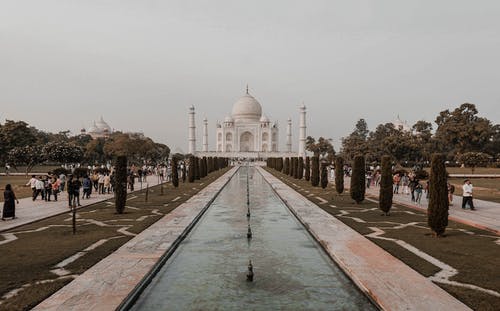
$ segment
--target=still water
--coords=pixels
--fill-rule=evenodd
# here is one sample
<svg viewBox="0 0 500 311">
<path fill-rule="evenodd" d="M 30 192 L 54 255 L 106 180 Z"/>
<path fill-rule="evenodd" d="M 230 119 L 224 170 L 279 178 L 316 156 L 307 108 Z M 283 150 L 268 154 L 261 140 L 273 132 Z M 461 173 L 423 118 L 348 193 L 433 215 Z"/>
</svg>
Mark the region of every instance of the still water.
<svg viewBox="0 0 500 311">
<path fill-rule="evenodd" d="M 376 309 L 369 301 L 332 261 L 287 208 L 260 174 L 253 167 L 241 167 L 225 187 L 190 233 L 141 295 L 132 310 L 372 310 Z M 247 267 L 250 259 L 254 268 L 254 282 L 246 282 Z M 251 217 L 247 219 L 247 173 L 249 184 Z M 249 222 L 254 236 L 251 240 L 246 239 Z"/>
</svg>

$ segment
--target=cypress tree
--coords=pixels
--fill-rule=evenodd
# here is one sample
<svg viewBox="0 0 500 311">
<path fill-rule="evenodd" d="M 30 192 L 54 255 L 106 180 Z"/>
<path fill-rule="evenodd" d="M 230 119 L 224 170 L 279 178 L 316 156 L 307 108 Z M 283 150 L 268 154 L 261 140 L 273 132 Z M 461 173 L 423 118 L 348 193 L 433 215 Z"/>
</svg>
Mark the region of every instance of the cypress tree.
<svg viewBox="0 0 500 311">
<path fill-rule="evenodd" d="M 304 168 L 304 164 L 303 157 L 299 157 L 298 160 L 298 179 L 302 179 L 303 177 Z"/>
<path fill-rule="evenodd" d="M 177 159 L 174 157 L 173 156 L 171 163 L 172 178 L 172 182 L 173 186 L 177 188 L 179 185 L 178 170 L 177 163 Z"/>
<path fill-rule="evenodd" d="M 328 183 L 328 175 L 327 168 L 328 164 L 326 163 L 321 163 L 321 171 L 320 178 L 321 186 L 324 190 L 327 187 Z"/>
<path fill-rule="evenodd" d="M 320 179 L 319 172 L 319 157 L 317 156 L 313 156 L 311 160 L 312 163 L 311 168 L 311 184 L 313 187 L 317 187 L 319 184 Z"/>
<path fill-rule="evenodd" d="M 428 208 L 428 224 L 435 236 L 442 237 L 448 224 L 448 214 L 449 204 L 447 194 L 447 180 L 445 164 L 445 158 L 443 154 L 433 154 L 431 160 L 431 171 L 429 183 L 429 195 L 430 193 Z"/>
<path fill-rule="evenodd" d="M 351 198 L 358 204 L 364 200 L 365 196 L 365 160 L 363 156 L 359 155 L 354 157 L 354 161 L 352 170 L 351 185 L 350 190 L 351 194 Z"/>
<path fill-rule="evenodd" d="M 188 181 L 189 183 L 193 183 L 195 180 L 195 158 L 194 156 L 190 156 L 189 159 L 189 166 L 188 177 Z"/>
<path fill-rule="evenodd" d="M 306 181 L 310 181 L 310 174 L 311 176 L 310 167 L 310 159 L 308 155 L 305 159 L 305 168 L 304 177 Z"/>
<path fill-rule="evenodd" d="M 218 157 L 214 157 L 214 170 L 219 170 L 219 167 L 218 163 L 219 165 L 218 161 Z"/>
<path fill-rule="evenodd" d="M 283 158 L 279 157 L 281 158 L 277 158 L 277 165 L 276 170 L 280 172 L 284 171 L 283 170 Z"/>
<path fill-rule="evenodd" d="M 296 179 L 300 178 L 299 177 L 299 157 L 295 157 L 295 163 L 294 176 L 292 176 Z"/>
<path fill-rule="evenodd" d="M 185 183 L 186 179 L 187 175 L 186 177 L 186 164 L 184 160 L 184 165 L 182 167 L 182 182 Z"/>
<path fill-rule="evenodd" d="M 207 159 L 208 158 L 204 156 L 203 159 L 203 165 L 204 173 L 204 177 L 208 175 Z"/>
<path fill-rule="evenodd" d="M 200 173 L 200 165 L 201 167 L 200 162 L 201 162 L 199 157 L 195 156 L 195 167 L 194 165 L 195 169 L 194 173 L 195 175 L 195 180 L 199 180 L 201 178 Z"/>
<path fill-rule="evenodd" d="M 294 169 L 295 165 L 294 163 L 295 159 L 296 158 L 292 157 L 290 159 L 290 167 L 289 174 L 292 178 L 294 175 Z"/>
<path fill-rule="evenodd" d="M 385 215 L 389 215 L 389 212 L 392 206 L 393 190 L 393 181 L 391 165 L 391 158 L 386 155 L 381 158 L 381 173 L 379 199 L 379 207 Z"/>
<path fill-rule="evenodd" d="M 285 159 L 284 169 L 283 173 L 287 175 L 289 174 L 290 164 L 290 160 L 288 157 L 286 158 Z"/>
<path fill-rule="evenodd" d="M 335 160 L 335 188 L 337 192 L 339 195 L 343 193 L 344 189 L 344 172 L 343 170 L 344 162 L 343 158 L 339 156 Z"/>
<path fill-rule="evenodd" d="M 114 188 L 115 206 L 116 212 L 121 215 L 124 211 L 126 202 L 127 194 L 127 156 L 118 156 L 115 161 L 115 170 L 114 174 L 115 176 L 113 188 Z"/>
</svg>

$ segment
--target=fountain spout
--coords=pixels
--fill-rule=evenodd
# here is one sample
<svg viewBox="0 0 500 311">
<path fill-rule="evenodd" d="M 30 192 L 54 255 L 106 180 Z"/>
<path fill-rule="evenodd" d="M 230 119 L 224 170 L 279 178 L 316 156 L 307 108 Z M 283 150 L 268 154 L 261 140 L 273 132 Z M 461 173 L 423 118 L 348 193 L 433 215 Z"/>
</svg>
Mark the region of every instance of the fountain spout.
<svg viewBox="0 0 500 311">
<path fill-rule="evenodd" d="M 248 269 L 247 277 L 247 281 L 252 282 L 253 282 L 254 273 L 253 270 L 253 266 L 251 260 L 249 260 Z"/>
</svg>

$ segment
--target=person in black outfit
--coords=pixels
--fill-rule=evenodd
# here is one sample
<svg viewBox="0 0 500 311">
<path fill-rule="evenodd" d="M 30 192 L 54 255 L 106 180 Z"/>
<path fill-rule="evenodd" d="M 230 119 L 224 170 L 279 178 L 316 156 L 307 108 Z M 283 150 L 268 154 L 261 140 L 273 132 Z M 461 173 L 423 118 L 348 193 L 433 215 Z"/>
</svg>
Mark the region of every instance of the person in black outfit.
<svg viewBox="0 0 500 311">
<path fill-rule="evenodd" d="M 68 180 L 67 183 L 67 187 L 68 199 L 69 205 L 67 206 L 71 209 L 73 205 L 73 198 L 74 194 L 73 185 L 73 177 L 74 176 L 70 175 Z"/>
<path fill-rule="evenodd" d="M 11 184 L 7 184 L 5 188 L 4 195 L 4 203 L 2 215 L 2 220 L 5 220 L 6 216 L 7 218 L 12 217 L 12 219 L 15 219 L 15 203 L 19 204 L 19 202 L 15 195 L 15 193 L 13 192 Z"/>
<path fill-rule="evenodd" d="M 78 176 L 77 175 L 76 180 L 73 180 L 73 198 L 76 202 L 77 207 L 78 206 L 81 206 L 80 201 L 80 196 L 79 198 L 80 190 L 81 186 L 82 188 L 82 182 L 80 181 Z"/>
</svg>

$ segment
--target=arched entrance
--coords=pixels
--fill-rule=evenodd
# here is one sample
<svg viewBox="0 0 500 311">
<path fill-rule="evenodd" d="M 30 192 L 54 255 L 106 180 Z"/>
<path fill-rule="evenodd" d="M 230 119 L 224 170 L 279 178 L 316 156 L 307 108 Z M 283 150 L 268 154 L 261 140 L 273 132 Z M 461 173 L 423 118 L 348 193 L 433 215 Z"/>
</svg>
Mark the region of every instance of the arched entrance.
<svg viewBox="0 0 500 311">
<path fill-rule="evenodd" d="M 243 133 L 242 133 L 240 137 L 240 150 L 241 152 L 245 152 L 254 151 L 254 138 L 253 134 L 247 131 Z"/>
</svg>

